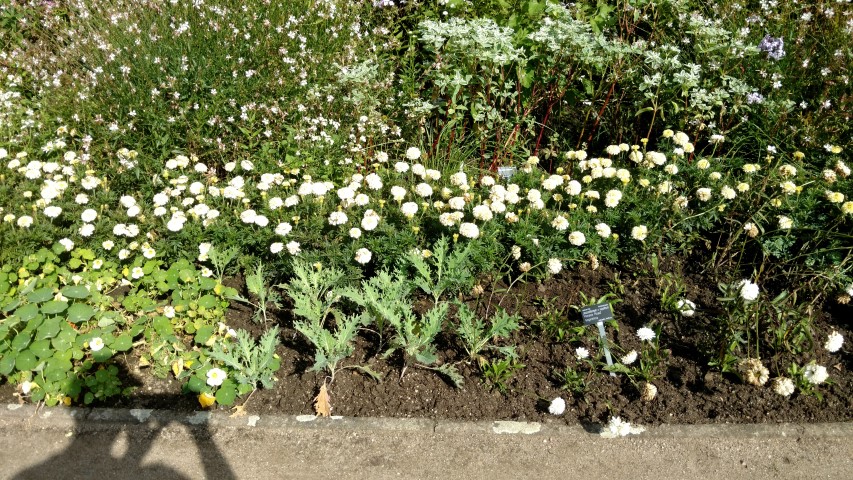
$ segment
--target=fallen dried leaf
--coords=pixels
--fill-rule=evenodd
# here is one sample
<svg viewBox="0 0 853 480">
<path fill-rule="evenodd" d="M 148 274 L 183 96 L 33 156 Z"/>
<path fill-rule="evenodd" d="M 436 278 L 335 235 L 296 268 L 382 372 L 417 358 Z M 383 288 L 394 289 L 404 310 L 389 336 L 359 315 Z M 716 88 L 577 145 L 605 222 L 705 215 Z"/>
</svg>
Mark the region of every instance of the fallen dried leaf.
<svg viewBox="0 0 853 480">
<path fill-rule="evenodd" d="M 332 406 L 331 408 L 330 398 L 327 387 L 325 381 L 324 384 L 320 387 L 320 391 L 314 400 L 314 406 L 317 417 L 318 416 L 330 417 Z"/>
<path fill-rule="evenodd" d="M 244 405 L 240 405 L 232 408 L 233 412 L 230 416 L 232 418 L 246 416 L 247 414 L 246 410 Z"/>
</svg>

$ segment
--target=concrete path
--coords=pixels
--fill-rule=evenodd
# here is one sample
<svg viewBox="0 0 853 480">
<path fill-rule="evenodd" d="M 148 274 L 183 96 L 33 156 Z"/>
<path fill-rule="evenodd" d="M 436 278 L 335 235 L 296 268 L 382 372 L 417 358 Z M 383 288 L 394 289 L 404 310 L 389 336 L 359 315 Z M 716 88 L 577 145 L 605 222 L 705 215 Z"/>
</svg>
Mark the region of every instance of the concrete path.
<svg viewBox="0 0 853 480">
<path fill-rule="evenodd" d="M 558 419 L 544 424 L 504 422 L 473 423 L 398 419 L 315 419 L 311 417 L 229 417 L 224 413 L 201 412 L 190 415 L 148 410 L 93 410 L 61 408 L 36 410 L 34 406 L 0 405 L 0 478 L 29 479 L 169 479 L 173 478 L 248 479 L 375 479 L 396 478 L 431 479 L 693 479 L 853 479 L 853 424 L 659 426 L 635 436 L 613 439 L 600 438 L 596 426 L 562 426 Z"/>
</svg>

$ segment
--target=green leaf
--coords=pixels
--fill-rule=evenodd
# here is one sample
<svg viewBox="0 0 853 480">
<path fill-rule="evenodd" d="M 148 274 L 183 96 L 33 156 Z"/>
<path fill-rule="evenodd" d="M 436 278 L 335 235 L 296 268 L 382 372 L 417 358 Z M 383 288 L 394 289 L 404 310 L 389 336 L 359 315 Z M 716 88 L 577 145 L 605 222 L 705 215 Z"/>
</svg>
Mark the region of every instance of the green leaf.
<svg viewBox="0 0 853 480">
<path fill-rule="evenodd" d="M 206 381 L 197 375 L 195 375 L 190 377 L 187 386 L 189 390 L 195 393 L 200 393 L 205 390 L 206 385 Z"/>
<path fill-rule="evenodd" d="M 210 339 L 214 332 L 214 326 L 206 325 L 199 328 L 196 333 L 194 339 L 195 342 L 200 345 L 204 345 Z"/>
<path fill-rule="evenodd" d="M 169 336 L 174 334 L 173 326 L 168 318 L 164 316 L 158 316 L 153 320 L 152 325 L 155 331 L 162 336 Z"/>
<path fill-rule="evenodd" d="M 71 363 L 68 361 L 66 366 L 64 362 L 54 359 L 49 359 L 44 370 L 45 379 L 50 382 L 57 382 L 66 378 L 68 373 L 71 369 Z"/>
<path fill-rule="evenodd" d="M 30 332 L 22 332 L 17 334 L 14 338 L 11 343 L 11 349 L 17 351 L 21 351 L 25 349 L 31 342 L 32 338 Z"/>
<path fill-rule="evenodd" d="M 26 350 L 18 354 L 15 360 L 15 366 L 18 371 L 28 371 L 32 370 L 36 368 L 39 362 L 36 356 L 32 351 Z"/>
<path fill-rule="evenodd" d="M 208 294 L 201 297 L 198 301 L 198 306 L 208 309 L 212 309 L 216 307 L 218 303 L 217 298 L 212 295 Z"/>
<path fill-rule="evenodd" d="M 95 362 L 103 363 L 107 361 L 112 357 L 114 352 L 108 347 L 105 347 L 100 350 L 92 353 L 92 357 Z"/>
<path fill-rule="evenodd" d="M 237 395 L 237 391 L 234 384 L 230 382 L 226 381 L 217 391 L 215 397 L 217 401 L 220 405 L 228 406 L 233 404 L 235 400 Z"/>
<path fill-rule="evenodd" d="M 49 339 L 55 337 L 59 333 L 61 325 L 61 320 L 55 317 L 46 319 L 42 325 L 38 329 L 35 336 L 35 340 L 42 340 Z"/>
<path fill-rule="evenodd" d="M 62 295 L 68 298 L 81 299 L 89 297 L 89 291 L 85 286 L 81 285 L 70 285 L 61 289 Z"/>
<path fill-rule="evenodd" d="M 68 308 L 68 303 L 64 301 L 56 301 L 52 300 L 44 303 L 41 307 L 42 313 L 49 315 L 56 314 L 60 313 L 64 311 Z"/>
<path fill-rule="evenodd" d="M 15 311 L 15 316 L 22 322 L 27 322 L 33 318 L 38 314 L 39 310 L 37 305 L 31 303 L 20 307 Z"/>
<path fill-rule="evenodd" d="M 81 303 L 75 303 L 68 308 L 67 321 L 77 324 L 84 322 L 93 317 L 95 313 L 95 309 L 89 305 Z"/>
<path fill-rule="evenodd" d="M 8 376 L 13 370 L 15 366 L 16 355 L 15 355 L 10 351 L 5 354 L 0 360 L 0 375 Z"/>
<path fill-rule="evenodd" d="M 27 295 L 27 299 L 29 302 L 36 303 L 43 302 L 52 299 L 54 296 L 53 289 L 50 287 L 44 287 L 35 290 L 31 292 Z"/>
<path fill-rule="evenodd" d="M 210 290 L 214 289 L 217 283 L 216 279 L 205 277 L 201 277 L 199 280 L 200 290 Z"/>
<path fill-rule="evenodd" d="M 53 350 L 51 347 L 50 341 L 45 339 L 33 342 L 29 347 L 29 351 L 35 354 L 39 359 L 43 359 L 49 357 L 53 354 Z"/>
<path fill-rule="evenodd" d="M 132 347 L 132 339 L 129 334 L 124 334 L 117 337 L 111 344 L 111 348 L 117 351 L 122 352 L 130 350 Z"/>
<path fill-rule="evenodd" d="M 76 331 L 72 329 L 65 330 L 61 330 L 57 336 L 52 339 L 51 343 L 54 349 L 59 352 L 64 352 L 70 350 L 77 335 Z"/>
</svg>

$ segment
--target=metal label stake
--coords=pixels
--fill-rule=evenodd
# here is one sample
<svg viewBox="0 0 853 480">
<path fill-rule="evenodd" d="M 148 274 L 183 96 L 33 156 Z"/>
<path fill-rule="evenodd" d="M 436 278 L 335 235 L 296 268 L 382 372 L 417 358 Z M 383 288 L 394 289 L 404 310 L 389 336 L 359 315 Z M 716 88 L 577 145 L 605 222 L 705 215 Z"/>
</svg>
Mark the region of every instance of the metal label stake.
<svg viewBox="0 0 853 480">
<path fill-rule="evenodd" d="M 581 312 L 585 325 L 590 325 L 595 324 L 597 325 L 608 366 L 612 366 L 613 363 L 606 336 L 604 325 L 604 321 L 610 320 L 614 319 L 611 307 L 609 303 L 603 303 L 581 308 Z M 611 376 L 616 377 L 615 372 L 610 372 Z"/>
</svg>

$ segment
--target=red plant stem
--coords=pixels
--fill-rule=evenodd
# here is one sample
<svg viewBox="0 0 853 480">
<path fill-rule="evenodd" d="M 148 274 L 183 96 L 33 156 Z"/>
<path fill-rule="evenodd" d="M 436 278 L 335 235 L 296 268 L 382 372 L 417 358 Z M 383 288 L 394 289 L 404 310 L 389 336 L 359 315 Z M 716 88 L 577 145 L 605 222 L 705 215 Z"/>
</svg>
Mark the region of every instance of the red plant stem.
<svg viewBox="0 0 853 480">
<path fill-rule="evenodd" d="M 605 99 L 605 101 L 598 113 L 593 125 L 588 136 L 587 143 L 591 143 L 594 133 L 600 123 L 600 119 L 609 103 L 616 86 L 616 81 L 614 81 L 611 86 Z"/>
</svg>

